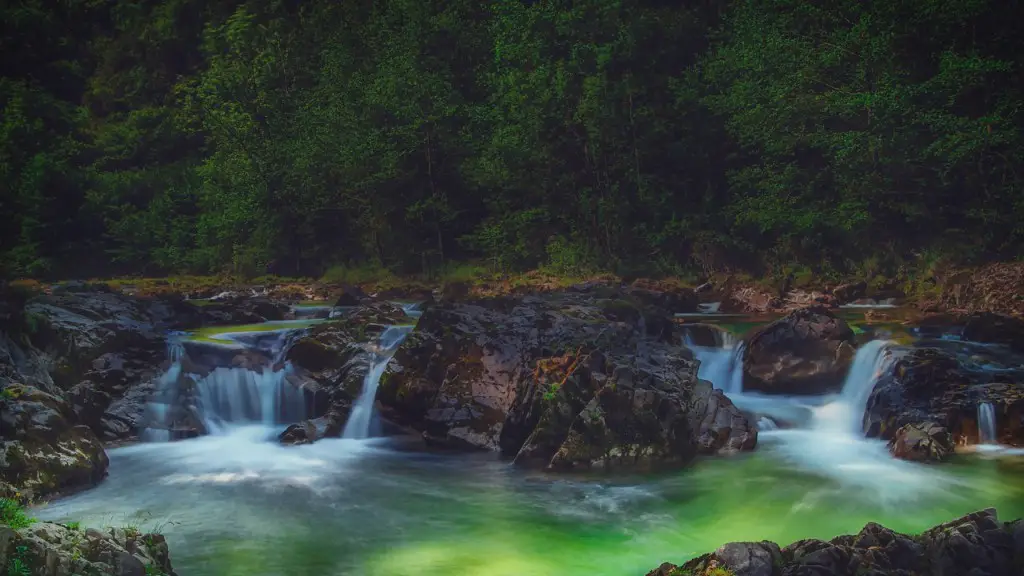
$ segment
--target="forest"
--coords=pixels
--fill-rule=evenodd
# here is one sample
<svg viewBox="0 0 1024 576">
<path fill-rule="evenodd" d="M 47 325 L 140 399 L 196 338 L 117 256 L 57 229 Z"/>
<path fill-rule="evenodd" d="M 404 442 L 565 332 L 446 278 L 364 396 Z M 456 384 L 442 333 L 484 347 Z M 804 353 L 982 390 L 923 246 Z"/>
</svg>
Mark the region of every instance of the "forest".
<svg viewBox="0 0 1024 576">
<path fill-rule="evenodd" d="M 332 267 L 372 267 L 400 274 L 434 275 L 465 261 L 503 272 L 545 267 L 562 274 L 590 273 L 699 275 L 727 269 L 766 275 L 799 268 L 823 275 L 890 274 L 936 259 L 968 264 L 1019 258 L 1024 239 L 1024 3 L 987 0 L 807 1 L 787 0 L 535 0 L 349 0 L 13 0 L 3 3 L 0 98 L 0 264 L 5 277 L 61 278 L 143 274 L 321 275 Z"/>
</svg>

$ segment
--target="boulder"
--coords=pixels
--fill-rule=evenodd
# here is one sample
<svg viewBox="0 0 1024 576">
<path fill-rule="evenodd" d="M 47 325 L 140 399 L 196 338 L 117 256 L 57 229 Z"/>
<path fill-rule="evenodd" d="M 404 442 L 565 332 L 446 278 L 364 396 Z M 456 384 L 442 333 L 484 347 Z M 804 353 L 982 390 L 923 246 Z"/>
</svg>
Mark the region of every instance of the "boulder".
<svg viewBox="0 0 1024 576">
<path fill-rule="evenodd" d="M 839 304 L 843 304 L 850 303 L 865 297 L 867 292 L 867 283 L 863 281 L 858 281 L 839 285 L 832 289 L 832 294 Z"/>
<path fill-rule="evenodd" d="M 883 375 L 876 384 L 869 398 L 864 419 L 866 435 L 892 441 L 902 427 L 909 425 L 926 428 L 931 423 L 948 431 L 955 445 L 979 444 L 978 422 L 979 404 L 986 402 L 992 405 L 995 417 L 997 438 L 1003 444 L 1024 446 L 1024 370 L 987 371 L 967 368 L 951 351 L 928 347 L 905 350 L 896 360 L 890 373 Z"/>
<path fill-rule="evenodd" d="M 46 522 L 39 522 L 18 530 L 0 525 L 0 565 L 7 567 L 9 574 L 31 574 L 41 576 L 66 576 L 83 575 L 106 576 L 146 576 L 156 574 L 167 576 L 177 576 L 172 567 L 166 541 L 161 534 L 146 534 L 114 528 L 100 530 L 91 528 L 83 530 L 77 527 Z"/>
<path fill-rule="evenodd" d="M 624 292 L 644 304 L 659 307 L 671 313 L 688 313 L 697 312 L 699 300 L 694 289 L 676 285 L 672 283 L 655 281 L 643 279 L 635 280 Z"/>
<path fill-rule="evenodd" d="M 712 553 L 693 559 L 679 566 L 667 562 L 651 572 L 647 576 L 783 576 L 851 575 L 902 576 L 913 574 L 927 574 L 931 576 L 998 576 L 1019 574 L 1024 562 L 1024 534 L 1020 521 L 1003 524 L 998 522 L 995 510 L 990 509 L 971 514 L 933 528 L 917 536 L 904 535 L 874 523 L 867 524 L 858 534 L 839 536 L 827 542 L 819 540 L 802 540 L 782 548 L 771 542 L 729 543 Z"/>
<path fill-rule="evenodd" d="M 335 301 L 335 307 L 349 307 L 359 305 L 367 296 L 359 286 L 343 285 Z"/>
<path fill-rule="evenodd" d="M 71 407 L 61 399 L 35 388 L 19 385 L 11 385 L 3 389 L 0 401 L 0 462 L 4 471 L 0 484 L 0 495 L 12 498 L 16 492 L 24 499 L 32 500 L 60 492 L 94 485 L 106 476 L 108 460 L 100 441 L 89 427 L 77 424 Z"/>
<path fill-rule="evenodd" d="M 918 424 L 907 424 L 900 428 L 889 443 L 889 450 L 895 457 L 906 460 L 922 462 L 940 462 L 954 453 L 955 449 L 952 437 L 946 429 L 932 422 Z"/>
<path fill-rule="evenodd" d="M 231 325 L 241 325 L 288 319 L 291 312 L 291 307 L 287 302 L 259 296 L 228 295 L 221 298 L 207 302 L 197 308 L 201 316 L 202 324 L 208 326 Z"/>
<path fill-rule="evenodd" d="M 798 310 L 758 330 L 747 341 L 743 364 L 745 390 L 753 390 L 771 394 L 821 394 L 840 391 L 855 352 L 854 332 L 846 323 L 824 307 L 816 306 Z"/>
<path fill-rule="evenodd" d="M 341 436 L 348 414 L 342 414 L 335 411 L 331 411 L 323 416 L 291 425 L 279 436 L 279 440 L 282 444 L 291 445 L 309 444 L 324 438 L 337 438 Z"/>
<path fill-rule="evenodd" d="M 1024 320 L 1007 315 L 988 312 L 974 314 L 968 318 L 962 334 L 962 339 L 975 342 L 1003 344 L 1018 352 L 1024 353 Z"/>
<path fill-rule="evenodd" d="M 672 326 L 666 312 L 620 294 L 609 298 L 574 291 L 527 297 L 441 303 L 428 310 L 385 370 L 377 396 L 384 417 L 421 432 L 428 442 L 439 445 L 497 451 L 520 464 L 554 469 L 621 468 L 649 468 L 683 464 L 700 452 L 727 452 L 754 447 L 757 432 L 726 398 L 696 379 L 696 363 L 688 349 L 672 343 Z"/>
</svg>

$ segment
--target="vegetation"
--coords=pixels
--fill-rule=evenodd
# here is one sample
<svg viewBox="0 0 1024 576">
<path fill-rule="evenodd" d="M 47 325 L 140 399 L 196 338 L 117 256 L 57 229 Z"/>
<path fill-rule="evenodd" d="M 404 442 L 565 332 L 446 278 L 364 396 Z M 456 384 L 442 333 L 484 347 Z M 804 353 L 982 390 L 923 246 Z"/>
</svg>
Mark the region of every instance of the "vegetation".
<svg viewBox="0 0 1024 576">
<path fill-rule="evenodd" d="M 0 498 L 0 523 L 8 526 L 13 529 L 19 529 L 27 527 L 36 521 L 35 519 L 28 516 L 19 502 L 13 499 L 5 498 Z"/>
<path fill-rule="evenodd" d="M 940 262 L 967 263 L 1018 256 L 1024 246 L 1024 5 L 983 0 L 910 0 L 903 2 L 756 0 L 674 3 L 639 0 L 438 1 L 161 0 L 59 3 L 27 0 L 4 4 L 0 90 L 0 264 L 6 277 L 219 274 L 310 276 L 349 281 L 398 275 L 480 274 L 456 263 L 474 261 L 493 273 L 542 267 L 556 275 L 685 273 L 698 276 L 726 270 L 799 278 L 832 274 L 914 279 Z"/>
</svg>

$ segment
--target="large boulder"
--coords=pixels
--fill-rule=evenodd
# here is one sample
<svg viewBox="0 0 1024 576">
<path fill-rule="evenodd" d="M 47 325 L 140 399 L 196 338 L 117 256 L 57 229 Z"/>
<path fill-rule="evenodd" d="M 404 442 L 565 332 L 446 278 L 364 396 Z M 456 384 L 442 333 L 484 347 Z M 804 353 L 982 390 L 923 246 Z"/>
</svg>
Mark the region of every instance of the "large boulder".
<svg viewBox="0 0 1024 576">
<path fill-rule="evenodd" d="M 991 404 L 995 420 L 997 441 L 1010 445 L 1024 446 L 1024 371 L 974 369 L 967 366 L 951 351 L 929 347 L 908 349 L 898 357 L 891 371 L 880 378 L 870 394 L 864 419 L 867 436 L 891 441 L 907 424 L 920 427 L 933 425 L 946 429 L 956 445 L 979 443 L 979 404 Z"/>
<path fill-rule="evenodd" d="M 400 348 L 382 377 L 378 397 L 384 417 L 422 432 L 428 442 L 451 447 L 465 447 L 497 451 L 521 464 L 558 469 L 597 468 L 645 468 L 684 463 L 698 453 L 750 449 L 756 442 L 756 431 L 727 399 L 696 379 L 697 364 L 688 349 L 672 344 L 672 326 L 666 311 L 620 295 L 606 298 L 575 292 L 530 297 L 442 303 L 425 312 L 417 327 Z"/>
<path fill-rule="evenodd" d="M 647 576 L 801 576 L 870 574 L 877 576 L 902 576 L 912 574 L 927 574 L 931 576 L 1008 576 L 1021 573 L 1024 563 L 1024 522 L 1000 523 L 993 508 L 968 515 L 935 527 L 917 536 L 904 535 L 874 523 L 867 524 L 858 534 L 839 536 L 827 542 L 819 540 L 801 540 L 783 548 L 771 542 L 728 543 L 714 552 L 693 559 L 679 566 L 667 562 L 651 572 Z"/>
<path fill-rule="evenodd" d="M 161 534 L 142 534 L 136 531 L 113 528 L 102 530 L 45 522 L 41 522 L 16 530 L 0 525 L 0 565 L 6 567 L 9 574 L 31 574 L 41 576 L 67 576 L 82 575 L 105 576 L 148 576 L 152 575 L 177 576 L 171 564 L 167 543 Z"/>
<path fill-rule="evenodd" d="M 72 408 L 61 399 L 35 388 L 19 385 L 9 385 L 0 392 L 0 466 L 5 471 L 0 479 L 0 497 L 14 497 L 16 493 L 21 498 L 31 500 L 60 492 L 94 485 L 105 477 L 109 461 L 100 441 L 88 426 L 77 424 Z"/>
<path fill-rule="evenodd" d="M 951 434 L 944 428 L 932 422 L 918 424 L 908 424 L 900 428 L 889 443 L 889 450 L 895 457 L 906 460 L 922 462 L 940 462 L 954 453 L 955 448 Z"/>
<path fill-rule="evenodd" d="M 773 394 L 820 394 L 840 391 L 855 351 L 854 333 L 846 323 L 824 307 L 816 306 L 798 310 L 758 330 L 747 342 L 743 361 L 744 389 Z"/>
</svg>

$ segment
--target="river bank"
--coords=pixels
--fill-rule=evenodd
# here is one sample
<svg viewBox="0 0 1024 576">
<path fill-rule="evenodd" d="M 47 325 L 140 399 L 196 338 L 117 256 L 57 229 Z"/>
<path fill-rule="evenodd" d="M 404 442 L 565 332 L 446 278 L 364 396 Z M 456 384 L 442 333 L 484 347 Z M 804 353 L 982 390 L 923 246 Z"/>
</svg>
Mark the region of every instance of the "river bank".
<svg viewBox="0 0 1024 576">
<path fill-rule="evenodd" d="M 1024 360 L 1017 345 L 1021 331 L 1008 315 L 925 316 L 890 303 L 805 302 L 795 311 L 726 312 L 706 301 L 709 290 L 640 280 L 626 285 L 605 279 L 521 295 L 480 296 L 479 287 L 451 284 L 431 292 L 369 293 L 350 285 L 322 300 L 258 289 L 185 300 L 181 293 L 142 296 L 88 284 L 68 284 L 31 297 L 6 318 L 2 415 L 18 434 L 4 437 L 6 495 L 46 503 L 33 510 L 41 519 L 89 525 L 153 522 L 167 540 L 177 573 L 191 574 L 641 574 L 672 556 L 682 561 L 737 539 L 788 541 L 854 532 L 871 520 L 911 533 L 983 508 L 996 507 L 1010 519 L 1024 515 L 1019 447 L 1024 446 Z"/>
</svg>

